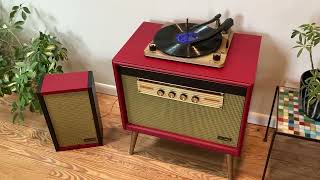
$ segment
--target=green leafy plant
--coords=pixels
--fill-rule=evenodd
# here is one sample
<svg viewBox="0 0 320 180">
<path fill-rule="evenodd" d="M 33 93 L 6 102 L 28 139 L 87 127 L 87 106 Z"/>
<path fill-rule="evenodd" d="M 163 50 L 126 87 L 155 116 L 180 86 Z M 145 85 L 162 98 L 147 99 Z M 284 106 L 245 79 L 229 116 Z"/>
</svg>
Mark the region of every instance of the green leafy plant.
<svg viewBox="0 0 320 180">
<path fill-rule="evenodd" d="M 302 53 L 304 49 L 305 50 L 309 53 L 309 56 L 311 64 L 311 68 L 314 69 L 313 57 L 312 52 L 313 52 L 313 48 L 319 44 L 320 40 L 320 25 L 319 27 L 316 23 L 313 23 L 309 24 L 304 24 L 298 27 L 298 30 L 294 29 L 292 33 L 291 38 L 299 37 L 298 38 L 297 42 L 296 40 L 297 45 L 292 48 L 298 48 L 299 50 L 297 54 L 297 58 L 298 56 L 299 58 Z"/>
<path fill-rule="evenodd" d="M 313 58 L 313 48 L 317 46 L 320 42 L 320 26 L 315 23 L 310 23 L 312 24 L 303 24 L 298 27 L 298 29 L 294 29 L 292 33 L 291 38 L 296 38 L 297 36 L 297 42 L 296 40 L 297 45 L 292 48 L 297 48 L 299 49 L 297 55 L 298 59 L 304 50 L 308 52 L 311 65 L 311 71 L 310 69 L 311 76 L 305 79 L 304 82 L 302 79 L 301 85 L 301 89 L 306 89 L 305 98 L 306 105 L 306 109 L 309 111 L 310 107 L 314 105 L 315 104 L 315 108 L 319 107 L 314 103 L 318 102 L 319 104 L 320 98 L 320 69 L 315 68 Z"/>
<path fill-rule="evenodd" d="M 8 22 L 3 21 L 0 25 L 0 95 L 2 98 L 5 94 L 9 95 L 13 93 L 17 94 L 17 100 L 12 103 L 13 122 L 15 122 L 18 118 L 23 121 L 24 119 L 24 112 L 27 106 L 31 112 L 40 112 L 41 110 L 36 94 L 37 84 L 44 74 L 51 73 L 63 73 L 62 67 L 60 62 L 68 59 L 67 54 L 67 49 L 63 47 L 56 37 L 40 32 L 38 37 L 33 38 L 30 42 L 22 42 L 18 35 L 21 32 L 30 12 L 29 8 L 22 5 L 12 7 L 12 11 L 10 13 Z"/>
<path fill-rule="evenodd" d="M 307 109 L 309 109 L 309 106 L 317 102 L 315 101 L 320 101 L 320 71 L 318 70 L 314 70 L 316 71 L 310 71 L 312 75 L 312 76 L 306 79 L 304 83 L 302 88 L 304 88 L 304 87 L 308 89 L 306 96 L 307 98 Z"/>
</svg>

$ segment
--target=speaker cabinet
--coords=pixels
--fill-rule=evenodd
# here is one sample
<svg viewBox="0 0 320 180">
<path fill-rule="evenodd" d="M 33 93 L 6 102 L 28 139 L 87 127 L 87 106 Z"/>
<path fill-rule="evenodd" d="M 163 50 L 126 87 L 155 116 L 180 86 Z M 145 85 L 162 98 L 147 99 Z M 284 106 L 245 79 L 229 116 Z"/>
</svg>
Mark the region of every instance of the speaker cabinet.
<svg viewBox="0 0 320 180">
<path fill-rule="evenodd" d="M 50 132 L 56 151 L 103 145 L 102 136 L 103 138 L 102 126 L 100 118 L 99 109 L 95 90 L 93 74 L 90 70 L 85 72 L 77 72 L 61 74 L 49 74 L 44 76 L 38 92 L 38 97 Z"/>
<path fill-rule="evenodd" d="M 179 142 L 190 144 L 211 150 L 222 152 L 231 156 L 240 156 L 246 126 L 252 91 L 254 84 L 261 40 L 261 36 L 234 33 L 224 68 L 215 68 L 148 57 L 144 56 L 144 50 L 152 40 L 157 31 L 161 28 L 161 24 L 144 22 L 113 59 L 113 67 L 117 90 L 123 128 L 133 132 L 130 150 L 132 155 L 138 133 L 142 133 Z"/>
</svg>

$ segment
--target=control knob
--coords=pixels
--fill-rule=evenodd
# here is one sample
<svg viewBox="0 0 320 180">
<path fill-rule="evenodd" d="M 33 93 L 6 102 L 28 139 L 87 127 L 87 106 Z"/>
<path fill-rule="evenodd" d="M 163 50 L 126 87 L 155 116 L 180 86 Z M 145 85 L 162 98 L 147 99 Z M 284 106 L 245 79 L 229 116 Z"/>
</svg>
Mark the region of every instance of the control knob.
<svg viewBox="0 0 320 180">
<path fill-rule="evenodd" d="M 171 98 L 175 98 L 176 94 L 176 93 L 172 91 L 168 93 L 168 96 Z"/>
<path fill-rule="evenodd" d="M 199 98 L 198 96 L 193 96 L 191 99 L 192 102 L 194 103 L 198 103 L 200 99 Z"/>
<path fill-rule="evenodd" d="M 164 90 L 160 89 L 157 91 L 157 95 L 162 96 L 165 94 Z"/>
<path fill-rule="evenodd" d="M 187 95 L 185 94 L 181 94 L 180 96 L 180 100 L 185 101 L 187 99 Z"/>
</svg>

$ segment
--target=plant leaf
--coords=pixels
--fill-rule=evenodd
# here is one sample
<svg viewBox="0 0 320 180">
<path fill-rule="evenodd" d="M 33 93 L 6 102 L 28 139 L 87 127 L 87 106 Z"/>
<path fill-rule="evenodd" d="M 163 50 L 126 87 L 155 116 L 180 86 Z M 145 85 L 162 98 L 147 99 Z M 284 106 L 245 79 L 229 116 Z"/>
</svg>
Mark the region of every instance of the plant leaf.
<svg viewBox="0 0 320 180">
<path fill-rule="evenodd" d="M 33 69 L 37 66 L 38 62 L 33 62 L 31 66 L 32 70 Z"/>
<path fill-rule="evenodd" d="M 21 97 L 20 104 L 20 106 L 24 106 L 26 102 L 25 99 L 26 98 Z"/>
<path fill-rule="evenodd" d="M 20 26 L 24 24 L 24 21 L 18 21 L 13 24 L 16 26 Z"/>
<path fill-rule="evenodd" d="M 30 104 L 29 108 L 30 112 L 35 112 L 35 107 L 33 103 L 30 103 Z"/>
<path fill-rule="evenodd" d="M 15 26 L 15 29 L 19 30 L 23 30 L 22 26 Z"/>
<path fill-rule="evenodd" d="M 293 30 L 291 37 L 292 38 L 294 38 L 297 34 L 301 33 L 299 31 L 295 30 Z"/>
<path fill-rule="evenodd" d="M 11 112 L 14 113 L 17 109 L 17 104 L 18 103 L 14 102 L 13 101 L 12 106 Z"/>
<path fill-rule="evenodd" d="M 15 11 L 19 9 L 19 6 L 14 6 L 13 5 L 12 10 L 16 10 Z"/>
<path fill-rule="evenodd" d="M 11 20 L 13 17 L 14 17 L 17 11 L 12 11 L 9 16 Z"/>
<path fill-rule="evenodd" d="M 14 124 L 17 118 L 18 114 L 19 113 L 14 113 L 12 121 L 13 121 Z"/>
<path fill-rule="evenodd" d="M 55 66 L 55 62 L 52 62 L 48 70 L 50 72 Z"/>
<path fill-rule="evenodd" d="M 302 42 L 302 34 L 299 34 L 299 41 Z"/>
<path fill-rule="evenodd" d="M 54 54 L 51 52 L 47 51 L 46 53 L 45 51 L 45 55 L 49 56 L 53 56 Z"/>
<path fill-rule="evenodd" d="M 55 45 L 48 45 L 50 46 L 46 47 L 46 50 L 50 51 L 55 49 L 56 48 Z"/>
<path fill-rule="evenodd" d="M 33 51 L 29 51 L 31 52 L 26 53 L 25 57 L 27 58 L 35 52 Z"/>
<path fill-rule="evenodd" d="M 303 50 L 303 48 L 301 48 L 298 52 L 297 56 L 298 58 L 301 54 Z"/>
<path fill-rule="evenodd" d="M 24 121 L 24 117 L 23 112 L 19 112 L 19 117 L 21 121 Z"/>
<path fill-rule="evenodd" d="M 315 46 L 320 42 L 320 38 L 319 38 L 315 40 L 314 45 Z"/>
<path fill-rule="evenodd" d="M 22 11 L 21 14 L 21 15 L 24 21 L 25 20 L 27 19 L 27 17 L 26 13 Z"/>
<path fill-rule="evenodd" d="M 29 9 L 27 7 L 23 7 L 23 11 L 29 14 L 31 13 Z"/>
<path fill-rule="evenodd" d="M 293 48 L 303 47 L 300 45 L 296 45 L 298 46 L 294 46 Z"/>
</svg>

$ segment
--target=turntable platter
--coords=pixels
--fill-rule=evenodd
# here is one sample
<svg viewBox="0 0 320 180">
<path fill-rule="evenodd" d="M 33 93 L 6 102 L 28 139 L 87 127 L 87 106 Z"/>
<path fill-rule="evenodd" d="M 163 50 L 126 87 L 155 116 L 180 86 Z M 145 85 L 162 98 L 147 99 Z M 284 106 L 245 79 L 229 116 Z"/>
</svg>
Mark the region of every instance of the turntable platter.
<svg viewBox="0 0 320 180">
<path fill-rule="evenodd" d="M 153 40 L 153 42 L 160 51 L 166 54 L 178 57 L 190 58 L 203 56 L 209 54 L 218 50 L 220 46 L 222 41 L 222 37 L 221 32 L 212 37 L 206 40 L 196 43 L 192 43 L 193 41 L 204 38 L 208 34 L 213 34 L 216 30 L 208 26 L 203 26 L 192 31 L 188 32 L 187 23 L 181 23 L 179 24 L 173 24 L 165 27 L 158 31 Z M 188 23 L 189 29 L 190 29 L 198 24 Z"/>
</svg>

